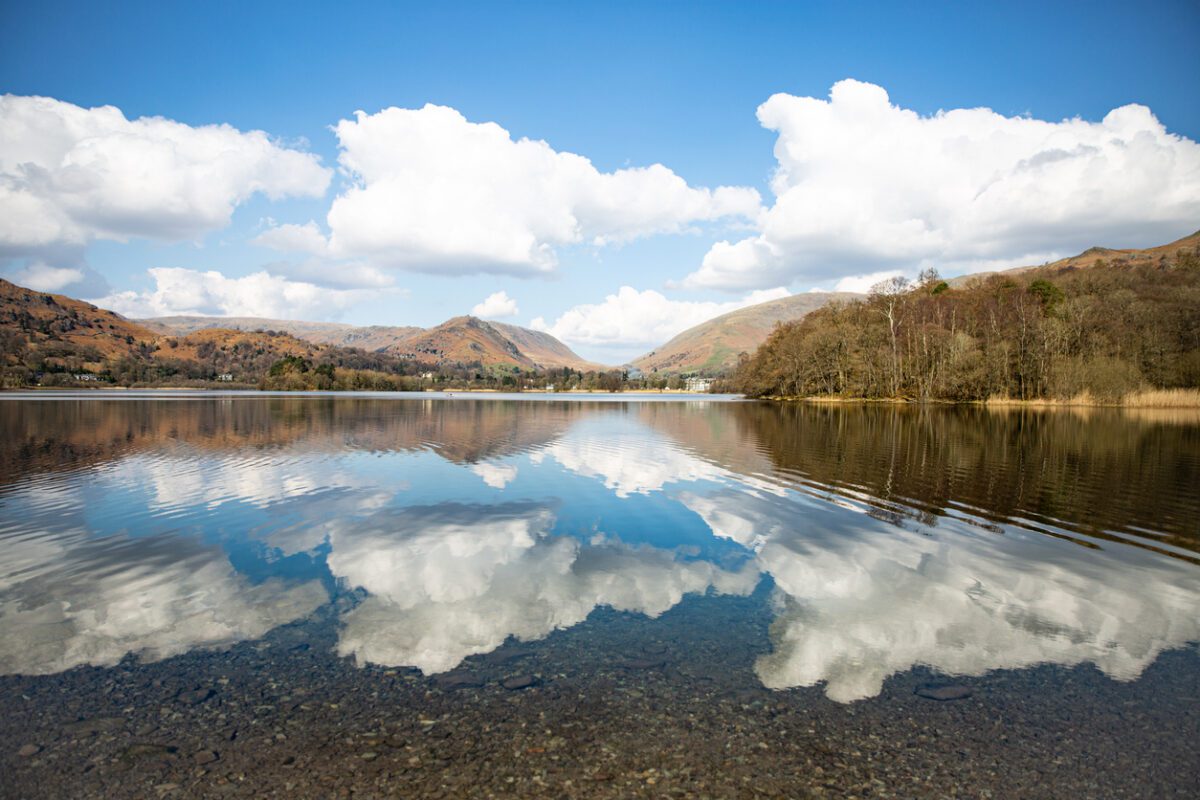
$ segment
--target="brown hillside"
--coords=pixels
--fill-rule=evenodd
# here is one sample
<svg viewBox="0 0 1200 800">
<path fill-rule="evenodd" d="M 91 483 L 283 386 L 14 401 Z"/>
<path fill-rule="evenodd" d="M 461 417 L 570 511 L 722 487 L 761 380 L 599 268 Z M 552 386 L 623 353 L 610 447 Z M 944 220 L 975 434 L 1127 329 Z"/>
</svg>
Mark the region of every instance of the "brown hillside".
<svg viewBox="0 0 1200 800">
<path fill-rule="evenodd" d="M 87 363 L 98 362 L 106 358 L 128 354 L 136 350 L 140 344 L 153 342 L 158 337 L 156 333 L 111 311 L 62 295 L 39 292 L 0 279 L 0 329 L 23 338 L 27 347 L 46 352 L 53 350 L 72 353 Z"/>
<path fill-rule="evenodd" d="M 488 323 L 516 345 L 519 350 L 543 369 L 567 367 L 585 372 L 604 369 L 603 365 L 588 361 L 580 357 L 562 342 L 550 334 L 521 327 L 497 322 Z"/>
<path fill-rule="evenodd" d="M 740 352 L 753 353 L 767 338 L 777 323 L 794 321 L 831 302 L 856 299 L 863 296 L 851 293 L 807 293 L 787 297 L 751 306 L 720 316 L 684 331 L 659 348 L 635 360 L 632 364 L 647 374 L 657 372 L 674 373 L 703 372 L 716 373 L 736 366 Z"/>
<path fill-rule="evenodd" d="M 297 338 L 316 343 L 345 347 L 353 347 L 373 352 L 383 351 L 422 332 L 422 328 L 411 326 L 355 326 L 342 323 L 316 322 L 249 317 L 170 316 L 138 320 L 142 325 L 164 333 L 183 335 L 210 328 L 223 328 L 242 331 L 271 330 L 287 333 Z"/>
<path fill-rule="evenodd" d="M 1200 230 L 1190 235 L 1174 242 L 1146 249 L 1115 249 L 1096 246 L 1076 255 L 1042 265 L 1017 267 L 1005 270 L 974 273 L 947 280 L 951 286 L 962 286 L 974 280 L 986 279 L 991 276 L 1001 274 L 1013 276 L 1036 270 L 1055 272 L 1093 267 L 1102 263 L 1113 265 L 1149 265 L 1173 259 L 1181 252 L 1200 249 Z"/>
<path fill-rule="evenodd" d="M 218 373 L 232 373 L 237 380 L 252 381 L 278 359 L 293 356 L 313 361 L 330 347 L 301 340 L 287 334 L 244 331 L 218 328 L 201 330 L 183 337 L 162 337 L 157 343 L 157 356 L 213 365 Z"/>
<path fill-rule="evenodd" d="M 266 330 L 282 331 L 302 340 L 341 347 L 351 347 L 426 361 L 434 359 L 431 349 L 441 353 L 439 365 L 454 362 L 460 353 L 468 363 L 479 361 L 485 366 L 500 364 L 527 366 L 524 362 L 513 357 L 511 347 L 500 340 L 507 340 L 528 362 L 542 368 L 569 367 L 583 372 L 604 368 L 580 357 L 564 344 L 549 334 L 497 322 L 477 321 L 492 332 L 460 322 L 468 318 L 458 318 L 428 330 L 413 326 L 356 326 L 344 324 L 245 317 L 174 316 L 138 320 L 145 326 L 161 333 L 183 335 L 211 328 L 225 328 L 245 331 Z M 453 337 L 461 334 L 466 338 L 460 343 L 453 342 Z"/>
<path fill-rule="evenodd" d="M 388 348 L 388 352 L 406 359 L 439 365 L 452 364 L 480 363 L 485 366 L 515 366 L 531 370 L 536 367 L 534 360 L 520 351 L 517 346 L 492 324 L 471 316 L 462 316 L 451 319 Z"/>
</svg>

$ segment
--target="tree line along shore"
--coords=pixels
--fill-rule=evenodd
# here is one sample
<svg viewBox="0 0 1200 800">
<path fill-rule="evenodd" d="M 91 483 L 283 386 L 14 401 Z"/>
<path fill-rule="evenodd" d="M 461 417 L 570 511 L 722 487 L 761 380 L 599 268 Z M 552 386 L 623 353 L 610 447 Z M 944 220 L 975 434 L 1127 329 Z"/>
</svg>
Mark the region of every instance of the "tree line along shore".
<svg viewBox="0 0 1200 800">
<path fill-rule="evenodd" d="M 930 269 L 912 283 L 898 277 L 877 284 L 865 299 L 827 305 L 792 323 L 780 325 L 757 351 L 742 358 L 734 374 L 716 388 L 762 398 L 969 402 L 1040 405 L 1200 406 L 1200 247 L 1156 259 L 1131 262 L 1102 259 L 1087 267 L 1047 267 L 946 282 Z"/>
</svg>

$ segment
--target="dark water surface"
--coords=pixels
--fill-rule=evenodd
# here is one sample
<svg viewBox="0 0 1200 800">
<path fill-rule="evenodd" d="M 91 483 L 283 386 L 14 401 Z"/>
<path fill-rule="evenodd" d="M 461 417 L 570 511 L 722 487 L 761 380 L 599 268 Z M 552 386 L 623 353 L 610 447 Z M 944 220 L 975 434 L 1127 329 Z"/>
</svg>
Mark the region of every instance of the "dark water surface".
<svg viewBox="0 0 1200 800">
<path fill-rule="evenodd" d="M 0 395 L 0 796 L 7 797 L 630 797 L 1195 797 L 1200 774 L 1200 417 L 1192 413 L 774 405 L 735 401 L 477 396 L 86 395 Z"/>
</svg>

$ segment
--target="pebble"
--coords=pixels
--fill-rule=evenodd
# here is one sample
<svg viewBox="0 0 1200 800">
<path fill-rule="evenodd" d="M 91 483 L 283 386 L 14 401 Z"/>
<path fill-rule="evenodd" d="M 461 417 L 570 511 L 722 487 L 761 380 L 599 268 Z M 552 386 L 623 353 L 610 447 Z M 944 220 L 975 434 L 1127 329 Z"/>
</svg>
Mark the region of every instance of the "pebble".
<svg viewBox="0 0 1200 800">
<path fill-rule="evenodd" d="M 535 686 L 538 684 L 537 678 L 531 675 L 517 675 L 505 679 L 501 682 L 501 686 L 508 690 L 521 690 Z"/>
<path fill-rule="evenodd" d="M 30 757 L 39 753 L 42 749 L 41 747 L 35 744 L 24 744 L 18 751 L 18 756 L 24 758 Z"/>
<path fill-rule="evenodd" d="M 122 760 L 129 760 L 146 757 L 164 757 L 169 756 L 176 752 L 177 748 L 160 744 L 146 743 L 134 743 L 126 748 L 119 756 Z"/>
<path fill-rule="evenodd" d="M 218 755 L 216 752 L 209 750 L 204 750 L 199 752 L 198 752 L 193 756 L 193 760 L 196 764 L 201 765 L 211 763 L 218 760 Z"/>
<path fill-rule="evenodd" d="M 81 720 L 64 726 L 64 731 L 71 734 L 84 735 L 119 729 L 125 725 L 125 719 L 121 717 L 98 717 L 94 718 Z"/>
<path fill-rule="evenodd" d="M 914 691 L 918 696 L 939 701 L 949 701 L 963 699 L 971 697 L 973 693 L 969 687 L 958 685 L 929 685 L 919 687 Z"/>
<path fill-rule="evenodd" d="M 493 664 L 506 664 L 535 655 L 532 649 L 517 649 L 501 649 L 493 652 L 485 656 L 486 661 Z"/>
<path fill-rule="evenodd" d="M 212 688 L 201 688 L 195 690 L 182 692 L 178 695 L 178 699 L 182 702 L 188 705 L 198 705 L 206 701 L 216 694 Z"/>
<path fill-rule="evenodd" d="M 464 672 L 452 672 L 441 675 L 436 678 L 436 682 L 440 688 L 451 690 L 466 688 L 474 688 L 482 686 L 484 682 L 481 676 Z"/>
<path fill-rule="evenodd" d="M 660 658 L 629 658 L 619 662 L 618 666 L 623 668 L 633 670 L 644 670 L 661 668 L 666 662 Z"/>
</svg>

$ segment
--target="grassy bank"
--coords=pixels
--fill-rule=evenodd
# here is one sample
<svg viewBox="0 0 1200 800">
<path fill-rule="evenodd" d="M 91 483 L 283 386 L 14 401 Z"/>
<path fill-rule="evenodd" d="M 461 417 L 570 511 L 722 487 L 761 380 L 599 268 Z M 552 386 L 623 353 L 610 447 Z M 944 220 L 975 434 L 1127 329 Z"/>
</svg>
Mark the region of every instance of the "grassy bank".
<svg viewBox="0 0 1200 800">
<path fill-rule="evenodd" d="M 828 395 L 793 396 L 768 396 L 761 399 L 776 401 L 839 404 L 907 404 L 922 403 L 946 405 L 982 405 L 990 407 L 1053 408 L 1096 408 L 1107 407 L 1131 409 L 1200 409 L 1200 389 L 1151 389 L 1132 392 L 1115 399 L 1097 397 L 1086 391 L 1069 398 L 1051 398 L 1019 399 L 1002 396 L 993 396 L 983 401 L 957 401 L 933 398 L 924 401 L 904 398 L 871 398 Z"/>
</svg>

